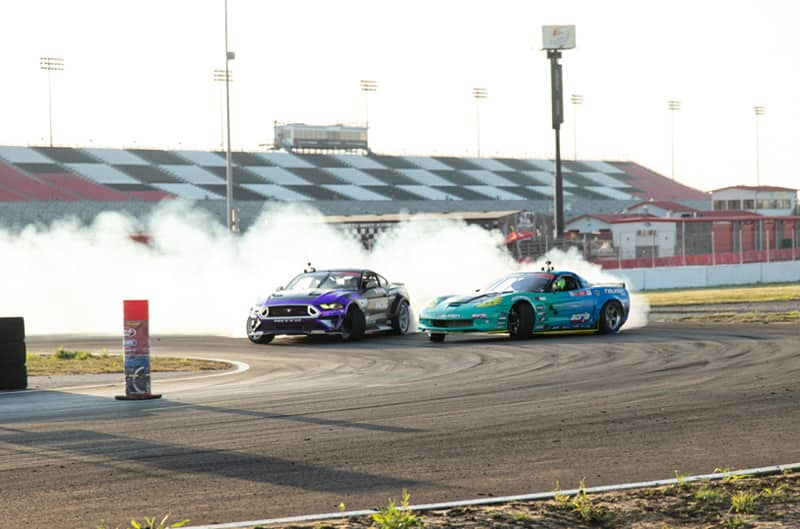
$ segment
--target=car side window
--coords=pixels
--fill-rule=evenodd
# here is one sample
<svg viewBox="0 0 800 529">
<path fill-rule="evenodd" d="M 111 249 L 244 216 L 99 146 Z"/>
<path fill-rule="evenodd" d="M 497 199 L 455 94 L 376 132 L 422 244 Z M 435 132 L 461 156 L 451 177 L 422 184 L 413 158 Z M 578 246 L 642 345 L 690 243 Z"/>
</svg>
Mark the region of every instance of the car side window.
<svg viewBox="0 0 800 529">
<path fill-rule="evenodd" d="M 566 291 L 578 290 L 578 285 L 576 279 L 572 276 L 565 276 L 566 284 L 566 285 L 564 289 Z"/>
<path fill-rule="evenodd" d="M 383 288 L 387 288 L 389 284 L 388 280 L 382 276 L 378 275 L 377 274 L 378 283 L 379 281 L 379 286 Z"/>
<path fill-rule="evenodd" d="M 364 289 L 367 290 L 377 288 L 379 284 L 376 275 L 372 273 L 368 273 L 370 274 L 365 274 L 364 279 Z"/>
</svg>

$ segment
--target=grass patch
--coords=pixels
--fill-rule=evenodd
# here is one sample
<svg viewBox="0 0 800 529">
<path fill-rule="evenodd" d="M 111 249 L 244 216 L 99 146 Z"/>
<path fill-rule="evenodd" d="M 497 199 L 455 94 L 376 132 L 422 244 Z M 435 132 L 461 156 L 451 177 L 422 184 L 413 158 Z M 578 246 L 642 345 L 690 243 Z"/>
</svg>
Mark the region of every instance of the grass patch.
<svg viewBox="0 0 800 529">
<path fill-rule="evenodd" d="M 387 507 L 372 515 L 372 520 L 379 529 L 400 529 L 423 528 L 423 523 L 420 518 L 409 509 L 409 505 L 410 495 L 406 489 L 403 489 L 400 507 L 397 506 L 394 499 L 389 499 L 389 503 Z"/>
<path fill-rule="evenodd" d="M 726 498 L 725 494 L 717 490 L 711 488 L 705 487 L 696 491 L 695 498 L 698 502 L 716 505 L 720 504 L 724 502 Z"/>
<path fill-rule="evenodd" d="M 25 358 L 28 376 L 49 376 L 87 374 L 123 373 L 123 356 L 111 354 L 104 350 L 97 353 L 92 353 L 87 351 L 69 350 L 59 347 L 56 351 L 49 353 L 28 353 Z M 206 360 L 154 356 L 150 356 L 151 372 L 223 370 L 230 367 L 228 363 Z"/>
<path fill-rule="evenodd" d="M 741 313 L 725 312 L 685 316 L 676 319 L 683 321 L 720 322 L 745 323 L 773 323 L 792 322 L 800 320 L 800 311 L 790 311 L 786 312 L 753 312 Z"/>
<path fill-rule="evenodd" d="M 686 305 L 724 303 L 755 302 L 786 301 L 800 300 L 800 283 L 790 283 L 786 284 L 755 285 L 743 287 L 726 287 L 699 289 L 652 291 L 642 293 L 652 306 Z"/>
</svg>

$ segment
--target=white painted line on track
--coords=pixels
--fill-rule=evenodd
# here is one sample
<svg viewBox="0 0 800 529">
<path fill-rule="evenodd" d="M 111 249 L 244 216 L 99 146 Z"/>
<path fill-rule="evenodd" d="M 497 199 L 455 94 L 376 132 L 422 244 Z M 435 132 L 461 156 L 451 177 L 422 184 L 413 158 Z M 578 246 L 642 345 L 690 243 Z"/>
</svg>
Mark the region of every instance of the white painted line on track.
<svg viewBox="0 0 800 529">
<path fill-rule="evenodd" d="M 341 512 L 288 517 L 207 525 L 189 526 L 184 526 L 184 529 L 241 529 L 256 526 L 314 522 L 324 520 L 349 518 L 372 515 L 379 511 L 371 510 Z M 437 510 L 457 507 L 474 506 L 506 503 L 514 501 L 542 500 L 555 498 L 555 491 L 512 496 L 486 498 L 440 503 L 425 504 L 409 506 L 409 510 L 416 511 Z M 719 480 L 732 476 L 750 476 L 774 474 L 787 470 L 792 471 L 800 470 L 800 463 L 780 465 L 684 477 L 681 481 L 688 482 L 706 480 Z M 677 477 L 669 479 L 586 488 L 586 493 L 597 493 L 621 491 L 625 490 L 655 487 L 678 483 Z M 559 490 L 559 494 L 569 496 L 578 494 L 581 489 Z"/>
<path fill-rule="evenodd" d="M 232 370 L 202 375 L 189 376 L 178 378 L 160 380 L 159 383 L 167 383 L 199 380 L 208 378 L 226 376 L 238 374 L 250 370 L 249 364 L 240 361 L 216 359 L 212 358 L 204 358 L 186 357 L 197 360 L 206 360 L 230 364 L 234 365 L 235 369 Z M 104 383 L 80 386 L 69 386 L 57 388 L 40 388 L 16 390 L 0 392 L 0 398 L 4 396 L 11 395 L 28 394 L 40 392 L 67 392 L 109 387 L 115 387 L 120 384 L 115 383 Z M 124 376 L 119 383 L 124 385 Z"/>
</svg>

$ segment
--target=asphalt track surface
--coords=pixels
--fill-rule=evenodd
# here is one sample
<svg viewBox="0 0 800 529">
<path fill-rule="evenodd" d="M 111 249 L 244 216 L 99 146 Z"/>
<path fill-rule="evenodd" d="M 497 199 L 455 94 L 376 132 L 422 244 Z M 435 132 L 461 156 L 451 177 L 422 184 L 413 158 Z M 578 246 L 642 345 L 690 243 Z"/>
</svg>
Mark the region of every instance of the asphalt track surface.
<svg viewBox="0 0 800 529">
<path fill-rule="evenodd" d="M 153 343 L 151 353 L 237 360 L 250 365 L 246 372 L 210 377 L 154 378 L 153 391 L 164 395 L 160 400 L 116 401 L 123 382 L 87 387 L 58 387 L 64 380 L 37 380 L 40 390 L 0 394 L 0 528 L 95 528 L 103 519 L 108 527 L 123 526 L 132 517 L 171 514 L 197 525 L 330 512 L 342 501 L 348 510 L 381 507 L 407 487 L 415 504 L 549 491 L 558 479 L 562 488 L 574 488 L 584 476 L 588 486 L 670 478 L 675 472 L 708 473 L 716 467 L 749 468 L 800 461 L 800 327 L 796 324 L 747 325 L 658 323 L 612 336 L 553 336 L 513 342 L 502 336 L 460 336 L 434 345 L 424 336 L 374 336 L 356 344 L 283 337 L 264 347 L 243 340 L 214 337 L 162 337 Z M 29 351 L 58 347 L 119 350 L 121 339 L 28 338 Z"/>
</svg>

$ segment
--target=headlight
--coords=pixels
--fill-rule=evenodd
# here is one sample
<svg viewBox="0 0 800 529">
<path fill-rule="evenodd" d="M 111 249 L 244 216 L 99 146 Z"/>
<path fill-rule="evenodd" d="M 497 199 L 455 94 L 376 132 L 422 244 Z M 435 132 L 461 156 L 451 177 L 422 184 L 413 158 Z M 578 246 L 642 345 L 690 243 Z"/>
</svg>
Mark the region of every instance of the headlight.
<svg viewBox="0 0 800 529">
<path fill-rule="evenodd" d="M 262 317 L 266 317 L 268 315 L 269 311 L 267 306 L 262 306 L 256 305 L 251 307 L 251 312 L 257 313 L 261 315 Z"/>
<path fill-rule="evenodd" d="M 481 308 L 495 306 L 501 304 L 503 300 L 503 296 L 497 296 L 497 297 L 484 301 L 475 305 L 476 307 Z"/>
<path fill-rule="evenodd" d="M 320 304 L 320 307 L 324 310 L 333 310 L 342 309 L 343 305 L 340 303 L 329 303 L 325 304 Z"/>
</svg>

